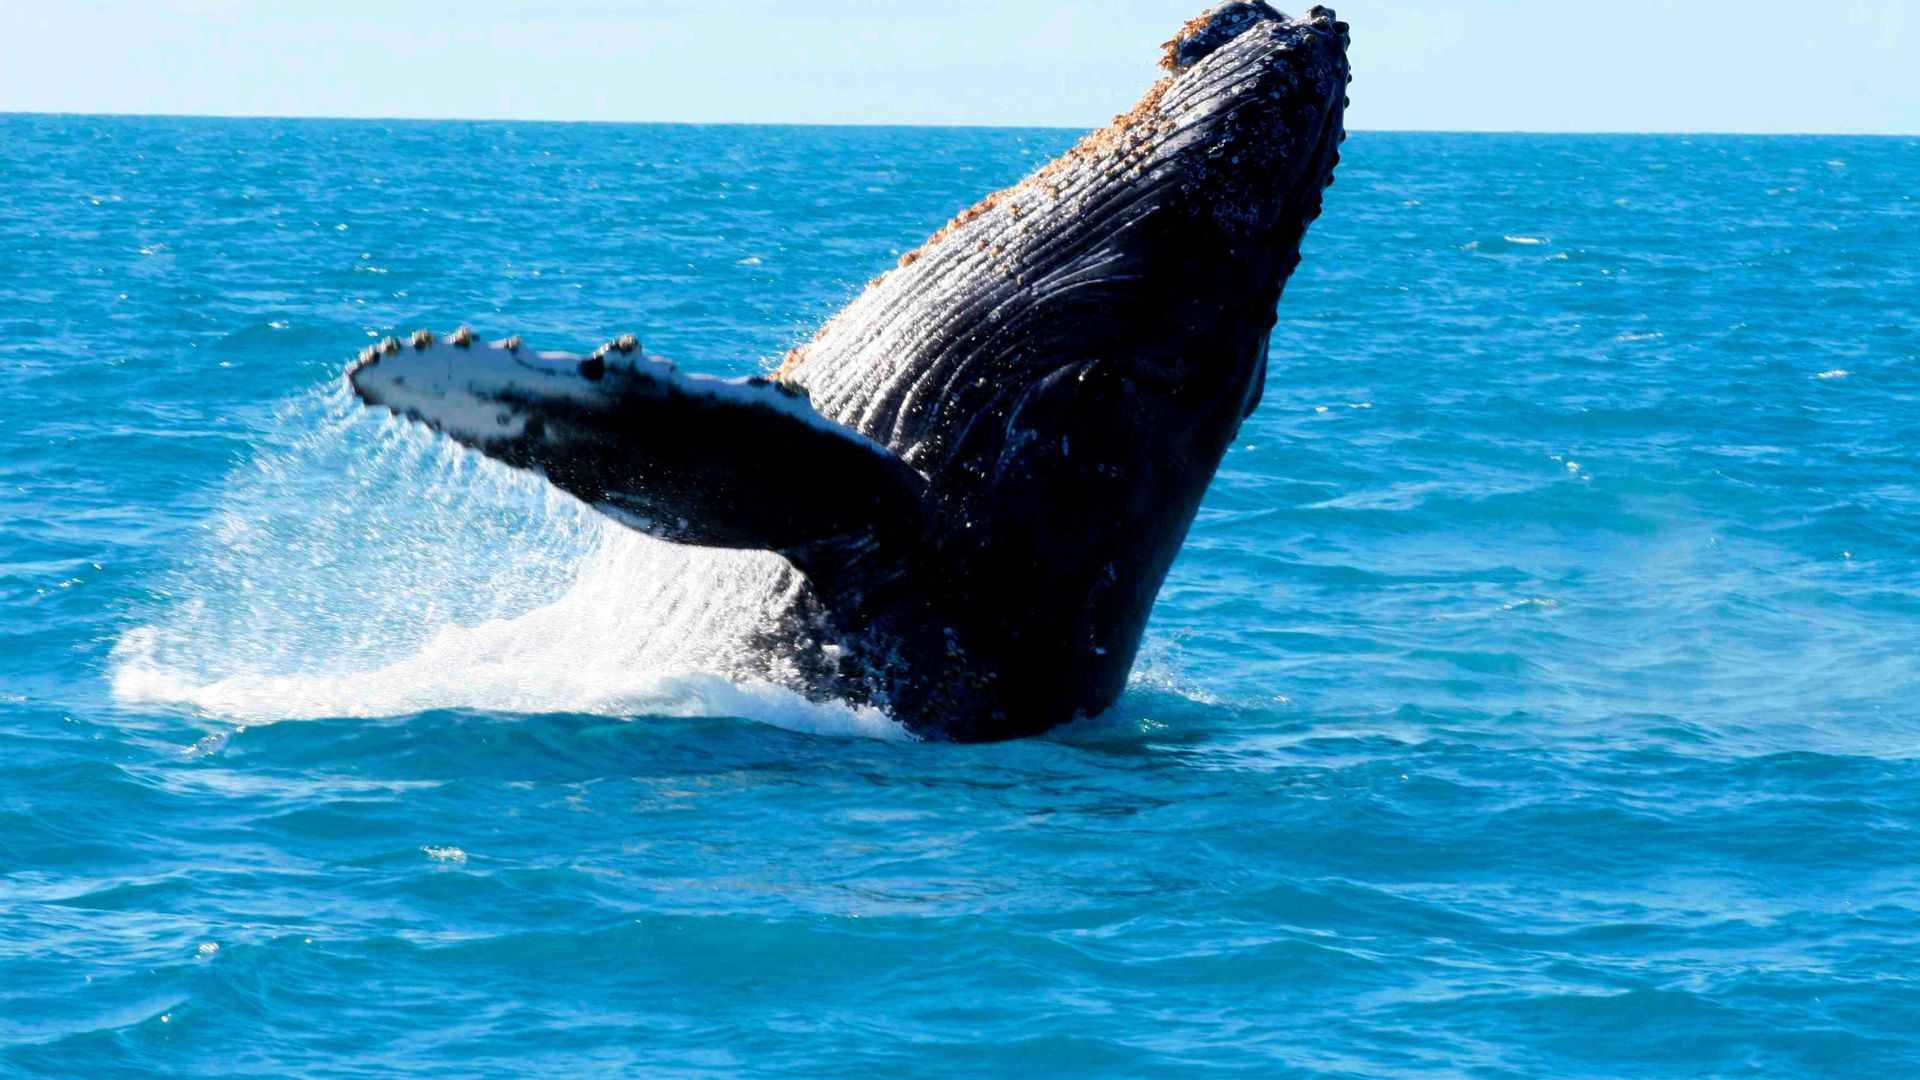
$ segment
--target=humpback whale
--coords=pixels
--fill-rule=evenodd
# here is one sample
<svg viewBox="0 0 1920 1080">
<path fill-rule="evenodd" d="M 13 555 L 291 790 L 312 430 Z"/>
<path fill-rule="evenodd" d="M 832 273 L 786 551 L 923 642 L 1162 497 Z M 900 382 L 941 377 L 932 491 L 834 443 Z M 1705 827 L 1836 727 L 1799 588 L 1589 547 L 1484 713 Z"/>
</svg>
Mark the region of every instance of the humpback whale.
<svg viewBox="0 0 1920 1080">
<path fill-rule="evenodd" d="M 1277 304 L 1338 162 L 1346 103 L 1348 27 L 1322 6 L 1295 20 L 1259 0 L 1229 0 L 1192 19 L 1164 48 L 1164 76 L 1138 105 L 1011 189 L 986 197 L 905 256 L 768 375 L 728 380 L 688 373 L 625 336 L 587 355 L 533 350 L 516 337 L 483 342 L 470 331 L 384 340 L 347 369 L 354 393 L 508 465 L 533 471 L 623 525 L 678 544 L 778 552 L 792 568 L 792 587 L 759 640 L 769 672 L 809 694 L 875 704 L 923 738 L 982 742 L 1028 736 L 1109 708 L 1124 689 L 1154 601 L 1224 454 L 1261 397 Z"/>
</svg>

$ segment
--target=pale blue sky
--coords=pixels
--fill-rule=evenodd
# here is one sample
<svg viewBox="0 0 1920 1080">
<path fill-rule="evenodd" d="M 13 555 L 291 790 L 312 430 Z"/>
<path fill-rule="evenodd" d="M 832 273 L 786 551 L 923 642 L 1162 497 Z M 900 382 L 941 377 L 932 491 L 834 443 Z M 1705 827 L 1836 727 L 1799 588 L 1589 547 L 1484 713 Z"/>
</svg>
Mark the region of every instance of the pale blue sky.
<svg viewBox="0 0 1920 1080">
<path fill-rule="evenodd" d="M 1208 0 L 953 0 L 944 4 L 864 0 L 101 0 L 0 0 L 0 110 L 261 115 L 1095 126 L 1128 106 L 1153 79 L 1158 44 Z M 1920 133 L 1920 0 L 1348 0 L 1337 8 L 1354 26 L 1352 127 L 1373 129 Z"/>
</svg>

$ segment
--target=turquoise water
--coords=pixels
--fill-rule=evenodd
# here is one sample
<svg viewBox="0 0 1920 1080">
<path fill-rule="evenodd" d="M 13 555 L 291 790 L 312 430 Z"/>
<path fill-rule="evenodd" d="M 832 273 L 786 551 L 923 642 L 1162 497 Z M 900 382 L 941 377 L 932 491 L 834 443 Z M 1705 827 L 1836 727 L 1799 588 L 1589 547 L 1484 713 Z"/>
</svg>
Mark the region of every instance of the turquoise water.
<svg viewBox="0 0 1920 1080">
<path fill-rule="evenodd" d="M 1920 330 L 1920 140 L 1356 135 L 1283 307 L 1264 405 L 1230 456 L 1160 601 L 1134 686 L 1112 714 L 1028 743 L 974 748 L 912 743 L 881 716 L 721 678 L 730 612 L 700 602 L 708 582 L 765 572 L 754 558 L 692 555 L 612 530 L 529 482 L 350 405 L 337 377 L 353 352 L 388 331 L 459 326 L 582 350 L 625 330 L 694 368 L 756 372 L 959 207 L 1065 147 L 1068 132 L 621 127 L 0 117 L 0 932 L 0 1073 L 24 1075 L 1014 1075 L 1901 1076 L 1920 1063 Z"/>
</svg>

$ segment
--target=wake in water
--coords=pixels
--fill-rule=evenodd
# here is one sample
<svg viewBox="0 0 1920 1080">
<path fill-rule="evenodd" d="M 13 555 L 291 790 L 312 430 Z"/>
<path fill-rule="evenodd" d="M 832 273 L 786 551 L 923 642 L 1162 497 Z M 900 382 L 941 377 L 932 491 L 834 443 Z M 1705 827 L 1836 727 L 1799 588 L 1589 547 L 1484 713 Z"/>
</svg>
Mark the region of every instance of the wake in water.
<svg viewBox="0 0 1920 1080">
<path fill-rule="evenodd" d="M 371 416 L 338 384 L 282 406 L 256 460 L 234 473 L 197 548 L 161 591 L 153 619 L 123 635 L 114 654 L 113 691 L 126 702 L 188 706 L 236 723 L 346 716 L 391 716 L 443 708 L 670 716 L 735 715 L 807 732 L 898 738 L 905 732 L 876 708 L 814 701 L 748 673 L 751 635 L 771 620 L 792 580 L 784 561 L 768 553 L 684 549 L 618 527 L 536 478 L 488 461 L 412 425 Z"/>
</svg>

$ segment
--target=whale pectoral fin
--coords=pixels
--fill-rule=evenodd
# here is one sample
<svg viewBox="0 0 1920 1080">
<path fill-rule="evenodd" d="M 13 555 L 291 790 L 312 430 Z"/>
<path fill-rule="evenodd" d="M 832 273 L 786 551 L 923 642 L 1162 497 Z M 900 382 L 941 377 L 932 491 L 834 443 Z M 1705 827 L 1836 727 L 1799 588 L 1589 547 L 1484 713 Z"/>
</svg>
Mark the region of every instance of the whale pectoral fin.
<svg viewBox="0 0 1920 1080">
<path fill-rule="evenodd" d="M 814 576 L 837 575 L 843 561 L 892 537 L 919 534 L 926 482 L 897 455 L 815 412 L 808 402 L 763 379 L 736 382 L 685 376 L 668 388 L 628 386 L 613 442 L 594 453 L 551 462 L 544 469 L 548 478 L 622 524 L 664 539 L 693 545 L 777 551 Z"/>
<path fill-rule="evenodd" d="M 807 573 L 830 580 L 896 538 L 917 537 L 925 507 L 925 480 L 892 451 L 819 414 L 801 392 L 764 377 L 728 380 L 685 374 L 670 362 L 647 356 L 628 338 L 587 356 L 529 351 L 513 339 L 494 344 L 417 334 L 410 346 L 393 342 L 368 350 L 347 374 L 354 391 L 363 400 L 424 424 L 509 465 L 535 472 L 624 525 L 666 540 L 693 545 L 778 551 Z"/>
</svg>

